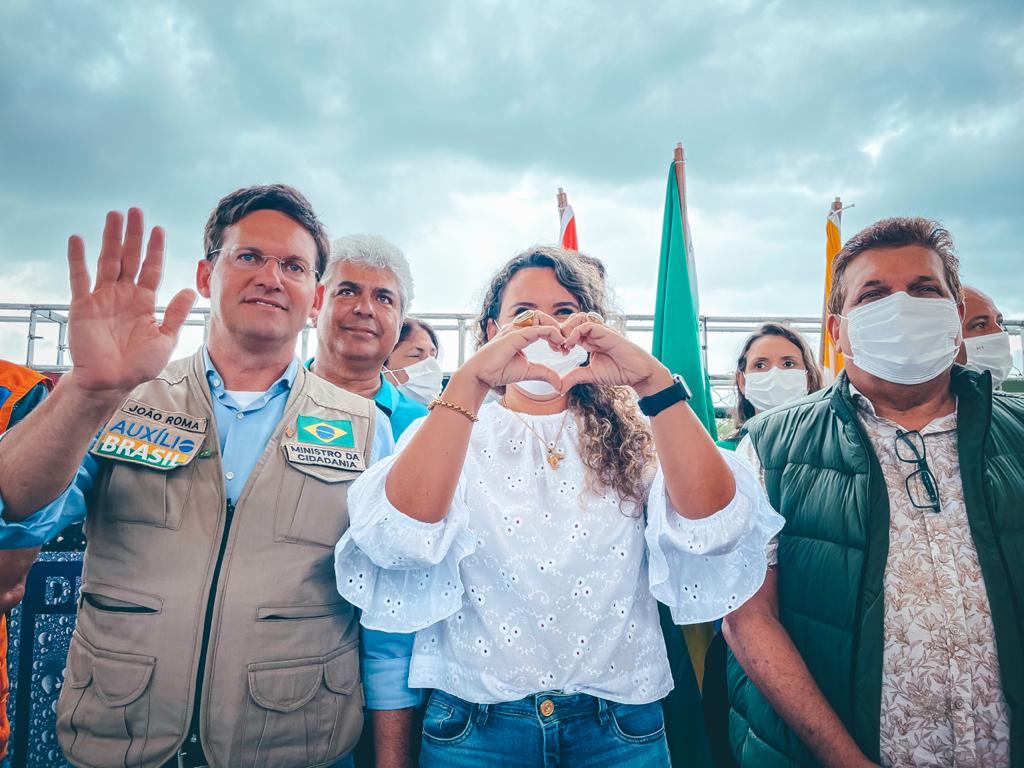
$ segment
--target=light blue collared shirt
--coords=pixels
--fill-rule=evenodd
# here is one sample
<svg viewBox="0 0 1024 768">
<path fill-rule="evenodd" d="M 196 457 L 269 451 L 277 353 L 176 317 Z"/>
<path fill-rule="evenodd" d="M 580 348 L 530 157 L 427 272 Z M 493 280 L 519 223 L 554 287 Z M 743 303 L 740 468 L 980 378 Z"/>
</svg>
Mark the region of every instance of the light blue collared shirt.
<svg viewBox="0 0 1024 768">
<path fill-rule="evenodd" d="M 394 710 L 418 706 L 422 699 L 422 690 L 408 687 L 408 680 L 415 637 L 415 633 L 390 633 L 362 628 L 362 644 L 361 665 L 367 707 L 372 710 Z M 380 388 L 374 398 L 378 411 L 377 425 L 384 426 L 387 437 L 391 437 L 387 450 L 382 449 L 386 442 L 378 434 L 382 448 L 380 454 L 374 458 L 374 462 L 392 454 L 398 439 L 412 422 L 428 413 L 426 407 L 408 397 L 394 386 L 382 375 Z"/>
</svg>

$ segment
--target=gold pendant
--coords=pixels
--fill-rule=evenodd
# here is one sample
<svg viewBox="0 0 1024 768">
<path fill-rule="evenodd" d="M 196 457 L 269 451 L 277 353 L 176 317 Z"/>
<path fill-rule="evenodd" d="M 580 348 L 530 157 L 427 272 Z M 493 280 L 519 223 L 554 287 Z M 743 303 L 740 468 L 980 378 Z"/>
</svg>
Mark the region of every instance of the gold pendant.
<svg viewBox="0 0 1024 768">
<path fill-rule="evenodd" d="M 548 450 L 547 462 L 554 470 L 558 470 L 560 461 L 565 458 L 564 454 L 559 452 L 552 448 Z"/>
</svg>

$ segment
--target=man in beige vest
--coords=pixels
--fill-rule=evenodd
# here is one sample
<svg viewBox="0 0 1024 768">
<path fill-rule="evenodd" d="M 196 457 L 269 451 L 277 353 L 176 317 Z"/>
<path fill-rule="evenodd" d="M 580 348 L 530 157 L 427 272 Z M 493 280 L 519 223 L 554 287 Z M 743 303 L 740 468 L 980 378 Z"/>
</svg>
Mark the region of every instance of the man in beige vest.
<svg viewBox="0 0 1024 768">
<path fill-rule="evenodd" d="M 72 294 L 68 333 L 75 366 L 46 401 L 0 443 L 0 548 L 36 546 L 74 520 L 85 518 L 88 538 L 77 627 L 70 650 L 58 712 L 58 738 L 69 761 L 78 766 L 328 766 L 351 750 L 362 726 L 357 619 L 334 589 L 333 546 L 347 526 L 346 487 L 371 460 L 373 404 L 307 373 L 295 357 L 296 336 L 323 301 L 317 278 L 328 257 L 326 234 L 305 197 L 289 187 L 277 185 L 238 190 L 221 200 L 205 227 L 205 255 L 197 270 L 197 289 L 211 304 L 208 342 L 190 358 L 167 363 L 195 297 L 190 290 L 176 294 L 159 323 L 153 316 L 163 257 L 163 231 L 154 228 L 142 260 L 142 212 L 130 209 L 124 234 L 119 213 L 108 214 L 94 287 L 90 286 L 83 240 L 72 236 L 68 247 Z"/>
</svg>

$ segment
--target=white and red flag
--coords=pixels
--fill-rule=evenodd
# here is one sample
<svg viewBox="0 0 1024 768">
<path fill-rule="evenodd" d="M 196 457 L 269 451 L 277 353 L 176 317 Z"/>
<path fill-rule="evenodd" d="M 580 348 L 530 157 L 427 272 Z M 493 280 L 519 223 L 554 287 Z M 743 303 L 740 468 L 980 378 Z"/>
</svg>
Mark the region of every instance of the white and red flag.
<svg viewBox="0 0 1024 768">
<path fill-rule="evenodd" d="M 562 247 L 569 250 L 578 251 L 578 241 L 574 211 L 567 201 L 567 194 L 559 187 L 558 197 L 560 220 L 560 234 L 559 241 Z"/>
</svg>

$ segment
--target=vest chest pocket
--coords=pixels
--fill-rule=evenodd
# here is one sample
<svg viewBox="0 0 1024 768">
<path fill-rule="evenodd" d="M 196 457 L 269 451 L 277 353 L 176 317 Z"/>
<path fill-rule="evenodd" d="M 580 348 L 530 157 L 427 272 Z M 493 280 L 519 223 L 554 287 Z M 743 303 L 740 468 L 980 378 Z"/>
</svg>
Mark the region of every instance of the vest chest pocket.
<svg viewBox="0 0 1024 768">
<path fill-rule="evenodd" d="M 304 464 L 288 461 L 284 470 L 278 495 L 275 516 L 275 540 L 296 543 L 312 544 L 333 548 L 348 526 L 347 493 L 349 484 L 360 476 L 361 472 L 330 467 Z"/>
<path fill-rule="evenodd" d="M 106 519 L 117 522 L 142 524 L 177 530 L 181 525 L 183 513 L 191 491 L 196 466 L 196 462 L 168 471 L 162 471 L 124 462 L 111 462 L 102 514 Z"/>
<path fill-rule="evenodd" d="M 362 727 L 362 699 L 358 676 L 359 661 L 357 645 L 350 644 L 325 656 L 285 661 L 253 663 L 248 665 L 248 683 L 250 698 L 246 708 L 240 763 L 248 766 L 305 765 L 333 761 L 353 747 Z"/>
<path fill-rule="evenodd" d="M 153 657 L 100 650 L 86 641 L 76 632 L 68 655 L 64 686 L 58 704 L 58 731 L 62 748 L 74 762 L 102 768 L 138 764 L 146 746 L 149 729 L 149 686 L 156 661 Z"/>
</svg>

